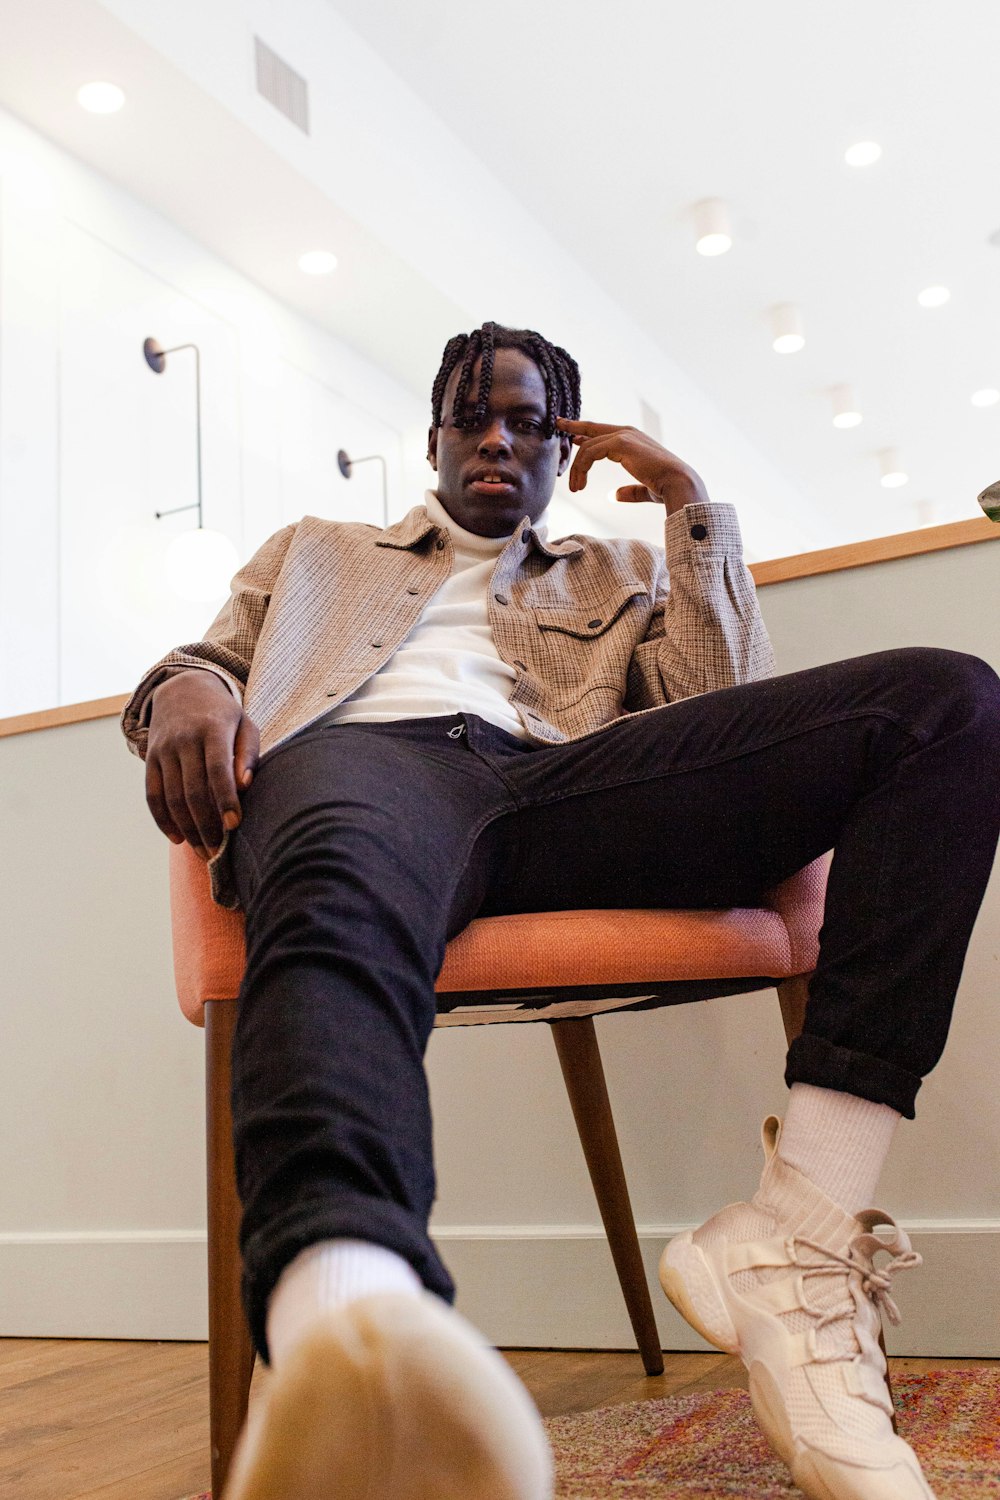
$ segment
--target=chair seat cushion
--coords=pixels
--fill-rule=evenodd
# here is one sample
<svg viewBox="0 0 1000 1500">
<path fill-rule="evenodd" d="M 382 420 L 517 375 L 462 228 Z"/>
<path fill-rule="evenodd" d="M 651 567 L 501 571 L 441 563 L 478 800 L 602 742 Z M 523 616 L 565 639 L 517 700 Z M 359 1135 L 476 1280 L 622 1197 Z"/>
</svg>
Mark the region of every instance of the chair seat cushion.
<svg viewBox="0 0 1000 1500">
<path fill-rule="evenodd" d="M 777 979 L 796 973 L 788 931 L 778 912 L 756 908 L 716 910 L 612 909 L 520 914 L 476 919 L 450 943 L 436 987 L 444 1003 L 453 992 L 462 992 L 462 1005 L 438 1014 L 438 1026 L 480 1024 L 491 1021 L 548 1020 L 633 1006 L 647 985 L 651 993 L 659 986 L 701 980 L 721 980 L 760 976 Z M 578 992 L 561 1002 L 554 993 L 551 1002 L 520 1007 L 514 997 L 564 990 Z M 483 1004 L 476 1001 L 475 992 L 483 993 Z"/>
<path fill-rule="evenodd" d="M 815 965 L 826 870 L 817 862 L 778 888 L 786 909 L 666 910 L 618 909 L 519 914 L 476 919 L 450 943 L 436 988 L 443 999 L 438 1025 L 472 1024 L 519 1019 L 552 1019 L 561 1014 L 584 1014 L 634 1004 L 648 986 L 706 980 L 777 979 L 810 971 Z M 184 1015 L 201 1026 L 206 1000 L 236 998 L 245 964 L 243 915 L 216 905 L 211 899 L 203 865 L 185 844 L 171 849 L 171 899 L 177 993 Z M 562 989 L 577 992 L 569 1008 L 524 1011 L 504 998 L 519 992 L 536 995 Z M 749 986 L 737 982 L 730 987 L 734 993 Z"/>
</svg>

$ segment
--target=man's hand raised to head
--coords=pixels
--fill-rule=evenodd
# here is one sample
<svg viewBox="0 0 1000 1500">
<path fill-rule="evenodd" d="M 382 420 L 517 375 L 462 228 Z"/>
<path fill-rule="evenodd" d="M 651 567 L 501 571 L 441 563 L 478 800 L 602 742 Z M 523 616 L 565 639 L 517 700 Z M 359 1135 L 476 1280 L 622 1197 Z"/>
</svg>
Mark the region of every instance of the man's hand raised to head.
<svg viewBox="0 0 1000 1500">
<path fill-rule="evenodd" d="M 233 830 L 242 819 L 238 790 L 248 787 L 259 757 L 259 733 L 224 683 L 214 672 L 195 667 L 171 676 L 154 690 L 146 758 L 146 800 L 158 828 L 174 843 L 188 842 L 206 862 L 222 843 L 223 829 Z"/>
<path fill-rule="evenodd" d="M 680 459 L 644 433 L 633 427 L 571 420 L 560 416 L 557 420 L 557 430 L 568 435 L 577 449 L 569 474 L 569 490 L 578 491 L 585 487 L 589 470 L 594 462 L 605 459 L 620 463 L 639 483 L 618 488 L 617 501 L 628 503 L 657 501 L 665 505 L 669 516 L 689 503 L 708 500 L 708 495 L 701 477 Z"/>
</svg>

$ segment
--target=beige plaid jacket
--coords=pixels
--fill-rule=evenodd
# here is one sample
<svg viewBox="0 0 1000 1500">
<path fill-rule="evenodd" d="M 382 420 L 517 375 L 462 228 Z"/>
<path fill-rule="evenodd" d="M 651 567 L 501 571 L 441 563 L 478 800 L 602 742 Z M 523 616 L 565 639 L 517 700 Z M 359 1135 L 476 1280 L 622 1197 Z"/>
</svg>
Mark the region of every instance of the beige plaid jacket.
<svg viewBox="0 0 1000 1500">
<path fill-rule="evenodd" d="M 726 504 L 691 504 L 667 520 L 665 554 L 644 542 L 573 537 L 546 544 L 525 520 L 497 560 L 491 582 L 488 614 L 499 655 L 518 674 L 511 698 L 531 738 L 547 744 L 578 738 L 629 713 L 770 675 L 774 658 L 757 606 L 753 580 L 742 562 L 740 534 L 734 510 Z M 263 754 L 352 694 L 389 659 L 452 570 L 452 542 L 419 505 L 387 530 L 308 517 L 272 536 L 235 577 L 230 598 L 200 642 L 173 650 L 146 673 L 121 715 L 123 729 L 135 754 L 145 755 L 147 707 L 152 690 L 173 670 L 208 666 L 232 685 L 259 729 Z"/>
<path fill-rule="evenodd" d="M 496 562 L 490 585 L 489 616 L 497 651 L 517 675 L 511 700 L 532 740 L 548 745 L 578 738 L 631 713 L 771 674 L 773 657 L 742 551 L 736 512 L 727 504 L 700 503 L 687 506 L 665 522 L 665 553 L 643 542 L 574 536 L 548 544 L 524 520 Z M 351 695 L 390 658 L 452 570 L 452 543 L 420 505 L 387 529 L 309 517 L 274 534 L 236 575 L 229 598 L 201 642 L 174 649 L 146 673 L 122 713 L 122 727 L 133 752 L 145 756 L 150 696 L 157 685 L 178 669 L 210 668 L 231 685 L 260 731 L 262 755 Z"/>
<path fill-rule="evenodd" d="M 739 525 L 731 505 L 691 504 L 666 521 L 666 555 L 644 542 L 577 536 L 546 544 L 525 520 L 499 558 L 491 579 L 490 620 L 499 655 L 518 675 L 511 699 L 532 739 L 548 744 L 578 738 L 628 713 L 771 675 L 773 659 L 751 578 L 742 561 Z M 200 642 L 171 651 L 146 673 L 121 715 L 123 728 L 134 753 L 145 754 L 147 706 L 153 689 L 173 670 L 210 667 L 234 687 L 260 731 L 262 754 L 352 694 L 385 663 L 409 633 L 452 568 L 452 542 L 419 505 L 387 530 L 308 517 L 272 536 L 235 576 L 230 598 Z"/>
</svg>

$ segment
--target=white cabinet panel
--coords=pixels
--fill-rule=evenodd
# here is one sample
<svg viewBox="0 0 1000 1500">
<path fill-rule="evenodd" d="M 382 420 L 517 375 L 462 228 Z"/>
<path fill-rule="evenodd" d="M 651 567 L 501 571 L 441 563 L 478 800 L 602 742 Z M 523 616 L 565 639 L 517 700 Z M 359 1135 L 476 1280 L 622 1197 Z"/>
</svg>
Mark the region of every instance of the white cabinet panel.
<svg viewBox="0 0 1000 1500">
<path fill-rule="evenodd" d="M 58 550 L 57 336 L 59 315 L 59 266 L 55 246 L 59 216 L 43 194 L 31 195 L 5 179 L 0 185 L 0 509 L 0 718 L 52 706 L 58 699 L 59 576 L 56 561 Z"/>
<path fill-rule="evenodd" d="M 196 510 L 157 521 L 153 513 L 194 502 L 197 494 L 194 354 L 189 350 L 170 356 L 163 374 L 151 372 L 142 355 L 143 339 L 153 335 L 164 349 L 194 341 L 201 357 L 204 524 L 229 535 L 241 551 L 238 339 L 230 325 L 152 273 L 75 225 L 66 223 L 61 278 L 60 377 L 60 564 L 61 568 L 60 701 L 73 702 L 127 691 L 147 666 L 172 645 L 198 639 L 224 598 L 206 605 L 183 603 L 171 593 L 162 575 L 163 556 L 174 535 L 197 524 Z"/>
</svg>

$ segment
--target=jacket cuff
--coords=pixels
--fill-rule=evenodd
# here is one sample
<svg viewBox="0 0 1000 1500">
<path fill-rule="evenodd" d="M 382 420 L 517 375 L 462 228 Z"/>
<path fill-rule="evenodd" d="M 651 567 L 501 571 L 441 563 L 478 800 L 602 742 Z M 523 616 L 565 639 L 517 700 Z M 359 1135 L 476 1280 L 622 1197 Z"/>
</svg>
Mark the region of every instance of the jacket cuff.
<svg viewBox="0 0 1000 1500">
<path fill-rule="evenodd" d="M 205 663 L 192 662 L 181 664 L 162 666 L 151 670 L 140 682 L 125 706 L 120 717 L 120 724 L 130 750 L 144 760 L 146 754 L 152 699 L 155 689 L 170 677 L 187 670 L 206 670 L 212 672 L 224 682 L 238 703 L 242 704 L 241 685 L 221 668 Z"/>
<path fill-rule="evenodd" d="M 665 526 L 665 547 L 668 569 L 686 563 L 696 566 L 705 562 L 734 557 L 742 562 L 742 537 L 735 507 L 729 502 L 692 502 L 667 518 Z"/>
</svg>

